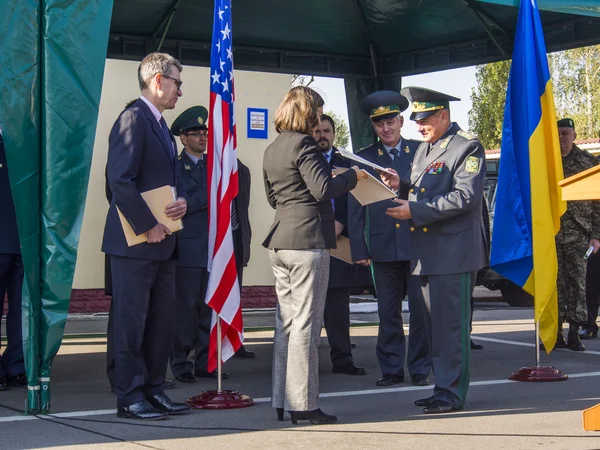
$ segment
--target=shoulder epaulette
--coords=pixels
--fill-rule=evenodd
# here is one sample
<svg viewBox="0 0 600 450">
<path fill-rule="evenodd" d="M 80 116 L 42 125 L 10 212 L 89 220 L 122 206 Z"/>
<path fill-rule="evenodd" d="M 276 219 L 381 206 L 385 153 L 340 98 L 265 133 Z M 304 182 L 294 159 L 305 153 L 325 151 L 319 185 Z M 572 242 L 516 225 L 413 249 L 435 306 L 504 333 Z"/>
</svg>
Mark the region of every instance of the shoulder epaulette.
<svg viewBox="0 0 600 450">
<path fill-rule="evenodd" d="M 474 134 L 467 132 L 463 130 L 459 130 L 456 134 L 468 140 L 473 140 L 477 138 Z"/>
</svg>

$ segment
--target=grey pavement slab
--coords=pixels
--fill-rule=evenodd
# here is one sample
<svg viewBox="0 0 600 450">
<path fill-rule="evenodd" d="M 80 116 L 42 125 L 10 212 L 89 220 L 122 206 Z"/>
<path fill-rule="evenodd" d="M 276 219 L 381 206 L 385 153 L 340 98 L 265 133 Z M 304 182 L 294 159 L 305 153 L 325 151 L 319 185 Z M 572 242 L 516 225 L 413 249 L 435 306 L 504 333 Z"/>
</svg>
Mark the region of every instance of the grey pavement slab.
<svg viewBox="0 0 600 450">
<path fill-rule="evenodd" d="M 0 450 L 52 448 L 118 449 L 131 448 L 181 449 L 214 448 L 392 448 L 415 449 L 442 448 L 481 449 L 485 447 L 503 449 L 538 447 L 574 450 L 600 448 L 600 434 L 583 432 L 580 411 L 600 402 L 600 339 L 586 341 L 589 352 L 579 353 L 561 350 L 542 357 L 542 364 L 551 364 L 572 376 L 568 381 L 557 383 L 520 383 L 507 381 L 507 376 L 514 370 L 534 362 L 532 309 L 486 308 L 475 311 L 474 338 L 486 346 L 484 350 L 471 352 L 471 384 L 466 411 L 440 416 L 426 416 L 412 401 L 430 395 L 432 387 L 416 387 L 406 383 L 387 388 L 376 388 L 375 381 L 380 375 L 374 350 L 377 332 L 377 326 L 356 326 L 351 329 L 356 363 L 364 366 L 368 372 L 366 376 L 356 377 L 331 373 L 327 340 L 324 336 L 319 349 L 321 405 L 324 411 L 338 415 L 341 423 L 329 426 L 292 425 L 287 415 L 285 422 L 278 422 L 268 401 L 271 386 L 272 330 L 246 332 L 245 344 L 258 353 L 255 360 L 232 359 L 224 365 L 231 378 L 223 383 L 224 389 L 235 389 L 256 399 L 258 404 L 251 408 L 222 411 L 193 411 L 188 415 L 172 417 L 165 421 L 146 423 L 117 419 L 114 414 L 115 398 L 109 390 L 105 375 L 105 338 L 66 339 L 54 363 L 52 376 L 53 412 L 58 415 L 79 412 L 80 417 L 49 417 L 37 419 L 22 415 L 26 390 L 16 389 L 0 393 Z M 176 388 L 166 392 L 175 400 L 183 400 L 202 391 L 216 388 L 213 380 L 201 380 L 193 385 L 177 384 Z M 265 320 L 273 320 L 271 314 L 263 314 Z M 100 320 L 77 321 L 94 323 Z"/>
</svg>

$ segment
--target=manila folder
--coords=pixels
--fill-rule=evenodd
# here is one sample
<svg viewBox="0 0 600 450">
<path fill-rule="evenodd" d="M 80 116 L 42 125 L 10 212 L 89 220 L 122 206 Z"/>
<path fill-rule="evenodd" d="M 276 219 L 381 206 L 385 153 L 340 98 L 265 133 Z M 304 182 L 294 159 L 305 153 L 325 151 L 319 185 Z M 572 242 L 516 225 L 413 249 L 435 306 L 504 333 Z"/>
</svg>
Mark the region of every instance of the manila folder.
<svg viewBox="0 0 600 450">
<path fill-rule="evenodd" d="M 383 184 L 381 181 L 368 172 L 364 171 L 368 174 L 368 179 L 360 180 L 350 192 L 362 206 L 388 199 L 392 199 L 397 197 L 396 193 Z M 344 172 L 349 169 L 343 168 L 335 168 L 332 172 L 336 175 Z"/>
<path fill-rule="evenodd" d="M 166 206 L 176 200 L 175 191 L 173 187 L 167 185 L 149 191 L 143 192 L 141 195 L 155 217 L 157 221 L 167 226 L 173 232 L 183 229 L 182 220 L 171 220 L 165 213 Z M 129 223 L 118 208 L 117 209 L 128 246 L 130 247 L 147 241 L 147 234 L 143 233 L 137 236 Z"/>
<path fill-rule="evenodd" d="M 353 264 L 351 253 L 350 239 L 342 235 L 336 240 L 336 249 L 330 249 L 330 255 L 336 258 L 349 264 Z"/>
</svg>

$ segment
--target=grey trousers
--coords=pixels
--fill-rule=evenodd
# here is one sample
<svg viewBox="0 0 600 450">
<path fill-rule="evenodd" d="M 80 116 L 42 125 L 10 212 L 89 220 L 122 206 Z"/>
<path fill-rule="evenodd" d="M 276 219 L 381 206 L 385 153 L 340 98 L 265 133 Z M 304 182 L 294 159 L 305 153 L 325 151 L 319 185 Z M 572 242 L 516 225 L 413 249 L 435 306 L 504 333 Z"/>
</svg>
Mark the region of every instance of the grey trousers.
<svg viewBox="0 0 600 450">
<path fill-rule="evenodd" d="M 425 306 L 425 326 L 430 346 L 435 382 L 433 393 L 434 399 L 446 402 L 459 409 L 463 408 L 466 400 L 470 377 L 470 300 L 475 284 L 476 272 L 458 274 L 418 276 Z"/>
<path fill-rule="evenodd" d="M 275 278 L 275 283 L 278 300 L 276 312 L 276 326 L 274 340 L 272 403 L 273 408 L 283 408 L 289 411 L 311 411 L 319 408 L 319 372 L 318 347 L 324 311 L 328 281 L 330 261 L 330 254 L 328 249 L 309 249 L 305 250 L 268 250 Z"/>
</svg>

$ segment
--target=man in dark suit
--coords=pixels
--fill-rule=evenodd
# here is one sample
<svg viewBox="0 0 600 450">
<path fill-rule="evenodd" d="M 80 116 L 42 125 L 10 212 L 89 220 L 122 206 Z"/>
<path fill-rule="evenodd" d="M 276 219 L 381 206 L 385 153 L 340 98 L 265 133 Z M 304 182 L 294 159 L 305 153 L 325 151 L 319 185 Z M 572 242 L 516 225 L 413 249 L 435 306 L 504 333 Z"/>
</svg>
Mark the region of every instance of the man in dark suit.
<svg viewBox="0 0 600 450">
<path fill-rule="evenodd" d="M 416 87 L 406 87 L 401 92 L 413 101 L 411 117 L 424 139 L 414 158 L 408 199 L 398 199 L 399 206 L 388 209 L 387 215 L 403 220 L 410 219 L 413 251 L 412 274 L 418 277 L 426 307 L 425 322 L 432 356 L 435 385 L 432 396 L 414 402 L 428 414 L 443 413 L 464 409 L 469 383 L 470 361 L 470 302 L 478 270 L 486 265 L 487 257 L 482 208 L 485 177 L 485 151 L 476 137 L 463 131 L 450 119 L 449 102 L 460 99 L 435 91 Z"/>
<path fill-rule="evenodd" d="M 175 142 L 162 116 L 164 109 L 173 109 L 180 95 L 182 65 L 174 58 L 164 53 L 153 53 L 144 58 L 138 69 L 138 79 L 141 91 L 141 98 L 121 113 L 110 132 L 107 172 L 112 198 L 106 221 L 102 250 L 111 256 L 115 366 L 115 390 L 117 394 L 117 416 L 121 417 L 148 420 L 160 419 L 187 410 L 187 405 L 173 402 L 165 395 L 163 386 L 170 348 L 173 305 L 175 301 L 175 260 L 177 256 L 177 238 L 163 223 L 159 223 L 140 194 L 164 186 L 177 186 L 177 155 Z M 147 242 L 128 247 L 118 214 L 117 207 L 137 235 L 146 234 Z M 174 220 L 182 219 L 188 209 L 185 198 L 180 197 L 165 207 L 166 216 Z"/>
<path fill-rule="evenodd" d="M 23 279 L 24 275 L 15 210 L 9 180 L 6 155 L 2 134 L 0 129 L 0 318 L 2 318 L 5 294 L 8 298 L 8 311 L 6 319 L 7 346 L 0 358 L 0 391 L 6 390 L 9 385 L 25 386 L 27 382 L 25 372 L 22 342 L 21 307 Z"/>
<path fill-rule="evenodd" d="M 250 257 L 250 248 L 252 233 L 249 218 L 249 205 L 250 197 L 251 177 L 249 169 L 238 159 L 238 181 L 239 185 L 238 194 L 234 199 L 232 205 L 232 231 L 234 248 L 240 293 L 242 289 L 243 270 L 248 264 Z M 244 358 L 251 359 L 255 357 L 255 352 L 247 350 L 243 343 L 234 355 L 238 358 Z"/>
<path fill-rule="evenodd" d="M 362 367 L 355 365 L 351 351 L 350 330 L 350 310 L 349 305 L 351 288 L 363 286 L 370 284 L 370 276 L 366 267 L 349 264 L 331 256 L 328 286 L 324 314 L 324 322 L 330 346 L 330 356 L 334 373 L 343 373 L 353 375 L 365 375 L 367 371 Z M 337 150 L 333 145 L 335 138 L 335 126 L 333 118 L 323 113 L 319 127 L 315 131 L 313 135 L 331 168 L 340 167 L 350 168 L 349 161 L 335 154 Z M 347 225 L 348 221 L 348 194 L 344 194 L 332 200 L 332 205 L 334 209 L 336 238 L 343 236 L 348 237 Z"/>
<path fill-rule="evenodd" d="M 356 263 L 367 266 L 372 263 L 380 323 L 376 351 L 382 375 L 377 381 L 377 386 L 388 386 L 404 381 L 405 338 L 401 313 L 403 299 L 408 291 L 410 312 L 409 329 L 409 340 L 407 366 L 414 385 L 427 385 L 431 364 L 424 326 L 422 297 L 415 279 L 409 276 L 409 267 L 411 258 L 409 225 L 407 221 L 397 220 L 385 215 L 385 211 L 392 204 L 388 201 L 377 202 L 364 207 L 350 195 L 349 204 L 350 232 L 352 258 Z M 370 117 L 379 142 L 360 151 L 360 156 L 383 167 L 395 169 L 402 179 L 409 179 L 413 158 L 419 142 L 402 138 L 401 133 L 404 118 L 399 114 L 408 107 L 408 100 L 397 92 L 389 91 L 377 91 L 363 99 L 362 110 Z M 373 169 L 365 168 L 377 177 L 379 176 Z M 408 195 L 407 191 L 400 194 Z"/>
</svg>

